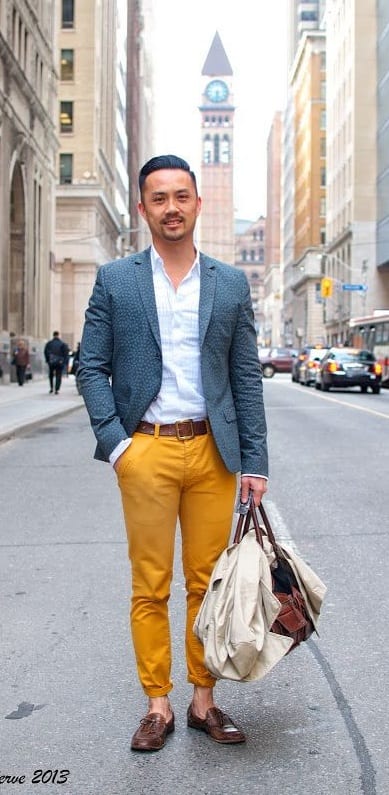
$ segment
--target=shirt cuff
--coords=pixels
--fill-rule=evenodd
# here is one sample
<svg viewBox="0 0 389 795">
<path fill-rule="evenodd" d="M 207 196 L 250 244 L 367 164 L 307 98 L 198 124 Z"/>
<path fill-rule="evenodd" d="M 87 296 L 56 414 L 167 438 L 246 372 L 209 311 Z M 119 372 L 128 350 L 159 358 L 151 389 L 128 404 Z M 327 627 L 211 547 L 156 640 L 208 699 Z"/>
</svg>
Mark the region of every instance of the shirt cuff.
<svg viewBox="0 0 389 795">
<path fill-rule="evenodd" d="M 260 474 L 257 474 L 245 473 L 240 476 L 242 477 L 251 477 L 262 478 L 268 481 L 268 477 Z"/>
<path fill-rule="evenodd" d="M 128 437 L 128 438 L 121 440 L 111 453 L 109 456 L 109 462 L 113 467 L 115 463 L 120 456 L 127 448 L 132 442 L 132 437 Z"/>
</svg>

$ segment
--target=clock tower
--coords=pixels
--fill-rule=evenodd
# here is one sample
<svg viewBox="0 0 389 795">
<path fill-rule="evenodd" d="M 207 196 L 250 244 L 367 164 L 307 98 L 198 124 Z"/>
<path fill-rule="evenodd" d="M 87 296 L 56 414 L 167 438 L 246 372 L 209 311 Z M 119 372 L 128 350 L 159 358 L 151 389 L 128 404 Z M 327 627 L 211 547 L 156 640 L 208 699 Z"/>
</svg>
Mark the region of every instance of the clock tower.
<svg viewBox="0 0 389 795">
<path fill-rule="evenodd" d="M 218 32 L 216 32 L 202 70 L 202 103 L 200 107 L 201 120 L 201 195 L 203 203 L 200 218 L 200 249 L 209 255 L 228 263 L 234 264 L 234 209 L 233 186 L 233 133 L 234 111 L 232 92 L 232 69 Z"/>
</svg>

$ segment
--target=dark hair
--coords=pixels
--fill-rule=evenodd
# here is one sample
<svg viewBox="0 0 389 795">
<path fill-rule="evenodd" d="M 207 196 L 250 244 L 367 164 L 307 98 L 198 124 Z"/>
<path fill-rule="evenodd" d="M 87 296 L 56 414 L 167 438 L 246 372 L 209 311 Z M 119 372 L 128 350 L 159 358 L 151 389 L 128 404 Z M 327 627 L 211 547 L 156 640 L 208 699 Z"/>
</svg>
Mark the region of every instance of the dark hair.
<svg viewBox="0 0 389 795">
<path fill-rule="evenodd" d="M 183 159 L 177 156 L 169 154 L 171 155 L 165 155 L 157 156 L 152 158 L 144 164 L 139 173 L 139 177 L 138 181 L 141 194 L 147 176 L 155 171 L 165 169 L 177 169 L 185 171 L 189 173 L 194 185 L 197 194 L 197 186 L 195 174 L 190 168 L 189 164 Z"/>
<path fill-rule="evenodd" d="M 53 337 L 59 337 L 59 333 L 58 331 L 54 331 L 53 333 Z"/>
</svg>

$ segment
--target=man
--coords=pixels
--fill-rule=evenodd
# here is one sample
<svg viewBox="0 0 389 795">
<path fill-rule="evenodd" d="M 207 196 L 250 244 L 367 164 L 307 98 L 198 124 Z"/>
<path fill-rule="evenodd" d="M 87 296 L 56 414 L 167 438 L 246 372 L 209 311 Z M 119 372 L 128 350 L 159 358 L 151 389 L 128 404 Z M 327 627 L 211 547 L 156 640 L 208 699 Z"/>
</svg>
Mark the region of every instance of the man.
<svg viewBox="0 0 389 795">
<path fill-rule="evenodd" d="M 158 751 L 174 728 L 174 717 L 168 695 L 172 688 L 168 603 L 173 567 L 174 538 L 177 516 L 181 526 L 183 567 L 187 592 L 186 653 L 188 680 L 194 686 L 193 699 L 188 711 L 188 725 L 207 733 L 218 743 L 244 742 L 245 736 L 213 702 L 214 679 L 204 666 L 203 648 L 191 630 L 216 561 L 229 541 L 236 490 L 236 472 L 241 472 L 241 500 L 247 501 L 251 489 L 257 505 L 266 490 L 267 472 L 266 428 L 261 377 L 248 283 L 242 272 L 197 252 L 192 235 L 201 206 L 194 175 L 186 161 L 172 155 L 151 158 L 139 174 L 140 199 L 139 212 L 149 226 L 152 238 L 151 249 L 100 267 L 85 319 L 78 379 L 98 444 L 95 457 L 110 461 L 116 471 L 121 492 L 132 570 L 131 628 L 140 682 L 149 700 L 149 710 L 132 739 L 132 750 Z"/>
<path fill-rule="evenodd" d="M 55 394 L 57 395 L 60 390 L 62 379 L 62 374 L 68 359 L 69 348 L 65 342 L 61 340 L 60 336 L 58 331 L 54 331 L 52 339 L 46 343 L 44 350 L 45 359 L 49 369 L 49 382 L 50 386 L 49 393 L 53 393 L 54 379 L 55 377 Z"/>
</svg>

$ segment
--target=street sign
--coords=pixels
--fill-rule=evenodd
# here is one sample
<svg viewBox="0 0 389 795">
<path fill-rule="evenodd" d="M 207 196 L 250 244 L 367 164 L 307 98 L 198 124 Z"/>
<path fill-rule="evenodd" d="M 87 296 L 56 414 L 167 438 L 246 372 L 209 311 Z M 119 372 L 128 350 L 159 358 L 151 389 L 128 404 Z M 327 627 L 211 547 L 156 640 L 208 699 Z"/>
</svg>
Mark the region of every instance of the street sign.
<svg viewBox="0 0 389 795">
<path fill-rule="evenodd" d="M 342 290 L 347 291 L 364 291 L 368 290 L 367 285 L 361 284 L 343 283 L 342 286 Z"/>
</svg>

